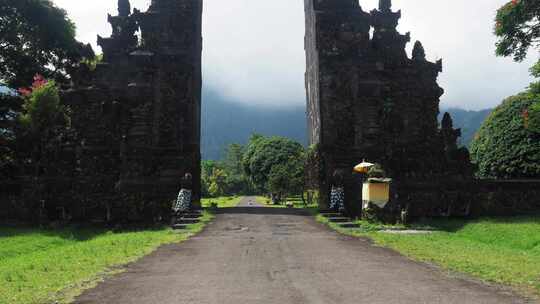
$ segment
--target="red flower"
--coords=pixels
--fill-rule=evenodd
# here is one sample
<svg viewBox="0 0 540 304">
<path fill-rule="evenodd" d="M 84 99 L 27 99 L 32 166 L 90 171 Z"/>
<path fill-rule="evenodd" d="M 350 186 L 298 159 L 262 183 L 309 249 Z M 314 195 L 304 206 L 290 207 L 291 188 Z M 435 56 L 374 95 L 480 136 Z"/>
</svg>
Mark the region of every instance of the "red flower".
<svg viewBox="0 0 540 304">
<path fill-rule="evenodd" d="M 35 89 L 42 87 L 42 86 L 47 84 L 47 80 L 41 75 L 40 74 L 36 74 L 33 79 L 34 80 L 32 84 L 32 88 Z"/>
<path fill-rule="evenodd" d="M 28 88 L 19 88 L 18 91 L 21 95 L 25 96 L 25 97 L 30 95 L 32 92 L 32 90 Z"/>
<path fill-rule="evenodd" d="M 29 88 L 19 88 L 18 91 L 20 94 L 26 97 L 30 95 L 35 90 L 47 84 L 49 82 L 40 74 L 34 74 L 32 86 Z"/>
<path fill-rule="evenodd" d="M 525 109 L 522 114 L 524 121 L 524 127 L 527 129 L 529 125 L 529 113 L 528 109 Z"/>
</svg>

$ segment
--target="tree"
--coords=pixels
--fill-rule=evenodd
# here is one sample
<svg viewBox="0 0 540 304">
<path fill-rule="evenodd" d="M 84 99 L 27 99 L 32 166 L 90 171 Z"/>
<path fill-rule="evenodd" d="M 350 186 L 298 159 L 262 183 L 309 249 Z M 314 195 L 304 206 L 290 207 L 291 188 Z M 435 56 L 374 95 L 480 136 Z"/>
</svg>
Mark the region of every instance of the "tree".
<svg viewBox="0 0 540 304">
<path fill-rule="evenodd" d="M 208 190 L 210 196 L 212 197 L 216 197 L 228 194 L 227 191 L 227 174 L 224 170 L 219 168 L 215 168 L 212 173 Z"/>
<path fill-rule="evenodd" d="M 250 140 L 243 158 L 243 166 L 246 174 L 257 190 L 262 192 L 270 190 L 270 188 L 277 189 L 279 185 L 283 185 L 282 179 L 283 175 L 296 176 L 297 168 L 295 164 L 304 159 L 304 148 L 298 143 L 286 138 L 280 137 L 266 137 L 258 135 L 254 135 Z M 303 161 L 302 163 L 301 175 L 303 180 Z M 270 186 L 270 177 L 272 176 L 272 186 Z M 288 187 L 279 186 L 279 188 L 285 188 L 292 189 Z M 285 170 L 289 173 L 284 174 Z"/>
<path fill-rule="evenodd" d="M 202 161 L 201 166 L 201 175 L 202 187 L 201 191 L 203 196 L 208 197 L 210 196 L 210 190 L 211 180 L 214 170 L 218 167 L 218 163 L 214 161 L 208 160 L 204 161 Z"/>
<path fill-rule="evenodd" d="M 20 117 L 21 122 L 31 133 L 38 134 L 46 130 L 52 126 L 63 123 L 65 118 L 64 108 L 62 106 L 60 100 L 59 92 L 55 82 L 46 80 L 40 75 L 35 75 L 33 84 L 31 88 L 21 88 L 20 91 L 25 97 L 23 105 L 23 113 Z"/>
<path fill-rule="evenodd" d="M 527 112 L 528 120 L 528 128 L 532 131 L 538 133 L 540 133 L 540 98 L 539 101 L 535 103 L 529 108 Z"/>
<path fill-rule="evenodd" d="M 228 145 L 226 152 L 225 160 L 224 161 L 224 165 L 229 174 L 234 175 L 243 175 L 242 164 L 242 160 L 244 147 L 242 145 L 235 143 Z"/>
<path fill-rule="evenodd" d="M 268 190 L 278 198 L 277 201 L 280 202 L 282 197 L 287 195 L 287 191 L 289 188 L 289 173 L 288 168 L 286 164 L 275 164 L 271 169 L 268 175 L 268 181 L 266 187 Z"/>
<path fill-rule="evenodd" d="M 537 115 L 540 102 L 540 96 L 528 91 L 508 98 L 498 107 L 494 111 L 486 120 L 477 134 L 471 145 L 471 156 L 473 161 L 478 167 L 477 176 L 484 178 L 500 178 L 504 179 L 519 178 L 540 178 L 540 133 L 532 126 L 539 120 L 538 115 L 531 120 L 531 113 Z"/>
<path fill-rule="evenodd" d="M 531 84 L 528 90 L 515 96 L 509 97 L 487 118 L 471 145 L 471 157 L 478 167 L 478 176 L 485 178 L 536 178 L 540 176 L 540 81 Z M 512 56 L 515 61 L 523 61 L 531 48 L 540 49 L 540 3 L 536 0 L 512 0 L 501 7 L 497 12 L 495 23 L 495 33 L 499 38 L 496 44 L 496 54 L 505 57 Z M 531 69 L 531 74 L 535 77 L 540 77 L 540 60 Z"/>
<path fill-rule="evenodd" d="M 19 114 L 18 119 L 20 126 L 17 136 L 17 142 L 18 149 L 17 153 L 20 158 L 28 157 L 30 162 L 35 166 L 35 174 L 39 174 L 39 169 L 44 165 L 51 165 L 43 156 L 48 153 L 47 147 L 51 144 L 53 139 L 61 138 L 66 132 L 69 127 L 69 119 L 66 108 L 61 105 L 59 91 L 54 81 L 48 81 L 40 75 L 36 75 L 31 88 L 22 88 L 19 90 L 24 97 L 22 108 L 22 112 Z M 31 151 L 26 150 L 30 147 Z"/>
<path fill-rule="evenodd" d="M 49 0 L 0 0 L 0 81 L 6 82 L 10 87 L 18 88 L 25 85 L 28 79 L 31 79 L 34 74 L 38 73 L 57 80 L 65 80 L 69 68 L 77 65 L 85 58 L 93 58 L 94 54 L 90 46 L 79 43 L 75 38 L 75 25 L 67 16 L 65 10 L 57 7 Z"/>
<path fill-rule="evenodd" d="M 512 0 L 500 8 L 497 12 L 496 18 L 495 33 L 499 38 L 497 45 L 497 54 L 501 56 L 513 56 L 515 61 L 522 61 L 526 57 L 530 47 L 538 48 L 540 33 L 540 6 L 537 0 Z"/>
<path fill-rule="evenodd" d="M 304 174 L 304 170 L 306 163 L 305 153 L 300 153 L 293 155 L 285 162 L 276 164 L 272 167 L 268 177 L 267 187 L 270 192 L 278 194 L 279 197 L 295 194 L 300 194 L 304 192 L 305 181 Z"/>
</svg>

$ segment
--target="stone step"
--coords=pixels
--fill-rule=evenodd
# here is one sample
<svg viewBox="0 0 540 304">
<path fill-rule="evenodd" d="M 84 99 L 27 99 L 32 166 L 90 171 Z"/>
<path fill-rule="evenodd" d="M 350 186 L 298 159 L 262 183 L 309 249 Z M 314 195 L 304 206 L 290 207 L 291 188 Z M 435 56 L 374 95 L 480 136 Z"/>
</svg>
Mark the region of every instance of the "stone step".
<svg viewBox="0 0 540 304">
<path fill-rule="evenodd" d="M 191 219 L 196 219 L 202 217 L 202 214 L 200 213 L 187 213 L 189 214 L 184 214 L 183 213 L 182 218 Z"/>
<path fill-rule="evenodd" d="M 356 223 L 351 222 L 347 222 L 345 223 L 341 223 L 339 226 L 343 228 L 360 228 L 360 225 Z"/>
<path fill-rule="evenodd" d="M 323 216 L 324 217 L 328 218 L 343 217 L 343 215 L 339 213 L 325 213 L 327 214 L 322 214 Z"/>
<path fill-rule="evenodd" d="M 328 218 L 329 222 L 334 223 L 346 223 L 351 221 L 351 219 L 346 217 L 330 217 L 332 218 Z"/>
<path fill-rule="evenodd" d="M 183 224 L 174 224 L 173 226 L 172 224 L 172 229 L 175 230 L 183 230 L 187 229 L 187 225 Z"/>
<path fill-rule="evenodd" d="M 319 210 L 319 213 L 324 214 L 332 213 L 336 213 L 336 210 L 330 209 L 323 209 Z"/>
<path fill-rule="evenodd" d="M 183 218 L 179 220 L 176 222 L 179 224 L 195 224 L 201 222 L 197 219 L 189 218 Z"/>
</svg>

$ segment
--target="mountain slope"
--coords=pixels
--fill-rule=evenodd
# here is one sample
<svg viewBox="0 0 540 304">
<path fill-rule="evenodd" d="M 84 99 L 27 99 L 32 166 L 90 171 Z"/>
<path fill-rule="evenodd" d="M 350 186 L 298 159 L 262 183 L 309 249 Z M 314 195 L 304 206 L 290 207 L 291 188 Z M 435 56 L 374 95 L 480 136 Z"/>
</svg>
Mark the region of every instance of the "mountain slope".
<svg viewBox="0 0 540 304">
<path fill-rule="evenodd" d="M 203 93 L 202 118 L 202 155 L 203 159 L 220 159 L 223 155 L 224 150 L 227 145 L 231 143 L 235 143 L 246 144 L 252 133 L 258 133 L 264 135 L 276 135 L 290 138 L 303 144 L 307 144 L 307 126 L 304 107 L 294 107 L 282 109 L 275 109 L 256 106 L 245 105 L 232 102 L 213 92 L 207 91 Z"/>
<path fill-rule="evenodd" d="M 441 110 L 440 120 L 445 112 L 449 112 L 452 116 L 455 128 L 461 128 L 462 132 L 462 136 L 460 139 L 460 144 L 468 147 L 473 139 L 476 133 L 479 129 L 486 118 L 491 113 L 493 109 L 488 109 L 477 111 L 469 111 L 457 108 L 450 108 Z"/>
</svg>

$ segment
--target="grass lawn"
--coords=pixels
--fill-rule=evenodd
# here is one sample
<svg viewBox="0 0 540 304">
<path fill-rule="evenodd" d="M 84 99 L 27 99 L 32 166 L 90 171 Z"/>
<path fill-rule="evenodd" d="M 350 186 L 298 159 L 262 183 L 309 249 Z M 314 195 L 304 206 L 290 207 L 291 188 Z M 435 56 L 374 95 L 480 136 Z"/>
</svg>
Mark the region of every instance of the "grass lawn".
<svg viewBox="0 0 540 304">
<path fill-rule="evenodd" d="M 209 198 L 202 198 L 201 203 L 203 208 L 209 208 L 211 205 L 211 203 L 216 203 L 218 204 L 218 208 L 221 208 L 236 207 L 241 200 L 242 200 L 243 196 L 223 196 L 225 197 Z"/>
<path fill-rule="evenodd" d="M 91 287 L 100 279 L 107 275 L 121 271 L 120 266 L 133 261 L 152 252 L 159 246 L 164 244 L 183 241 L 195 233 L 199 232 L 212 217 L 210 213 L 205 213 L 200 224 L 192 225 L 187 231 L 178 233 L 166 228 L 161 229 L 119 232 L 114 232 L 102 229 L 74 229 L 46 230 L 23 228 L 0 227 L 0 303 L 21 304 L 46 303 L 53 303 L 56 299 L 62 303 L 69 302 L 85 288 Z"/>
<path fill-rule="evenodd" d="M 469 221 L 454 219 L 434 220 L 420 224 L 424 227 L 431 227 L 440 231 L 431 234 L 421 235 L 400 235 L 377 232 L 380 227 L 376 225 L 360 222 L 363 229 L 353 230 L 339 228 L 334 224 L 330 223 L 319 214 L 316 219 L 343 233 L 356 236 L 365 236 L 374 240 L 376 244 L 392 248 L 413 259 L 437 264 L 447 269 L 468 274 L 487 281 L 499 283 L 511 286 L 519 290 L 530 292 L 540 295 L 540 216 L 532 217 L 483 218 Z"/>
</svg>

